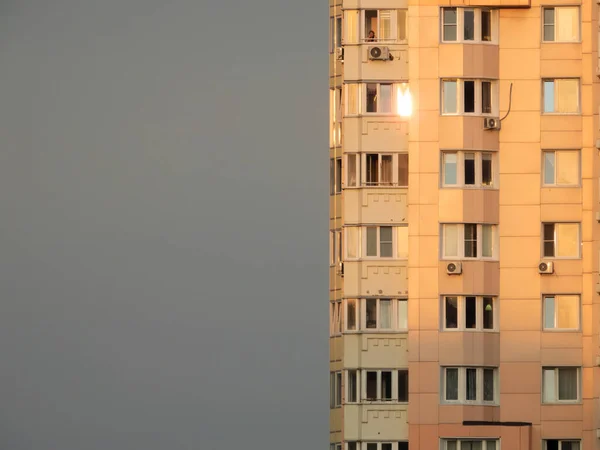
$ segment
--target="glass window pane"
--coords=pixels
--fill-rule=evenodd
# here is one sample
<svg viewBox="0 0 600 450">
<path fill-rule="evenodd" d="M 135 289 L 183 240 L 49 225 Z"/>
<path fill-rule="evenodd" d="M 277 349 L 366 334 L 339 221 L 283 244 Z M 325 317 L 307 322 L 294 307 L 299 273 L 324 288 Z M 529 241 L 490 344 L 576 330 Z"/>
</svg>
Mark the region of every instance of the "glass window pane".
<svg viewBox="0 0 600 450">
<path fill-rule="evenodd" d="M 446 380 L 446 390 L 445 394 L 446 396 L 446 400 L 458 400 L 458 368 L 445 368 Z"/>
<path fill-rule="evenodd" d="M 457 297 L 445 297 L 445 328 L 450 329 L 456 329 L 458 326 L 458 314 Z"/>
<path fill-rule="evenodd" d="M 358 257 L 357 251 L 358 245 L 357 247 L 358 237 L 358 227 L 345 227 L 346 237 L 346 243 L 347 257 L 350 259 L 354 259 Z"/>
<path fill-rule="evenodd" d="M 556 40 L 560 42 L 574 42 L 579 40 L 579 7 L 560 7 L 556 9 Z"/>
<path fill-rule="evenodd" d="M 380 257 L 389 257 L 389 258 L 393 257 L 392 229 L 392 227 L 382 226 L 380 229 Z"/>
<path fill-rule="evenodd" d="M 336 406 L 340 406 L 341 405 L 342 393 L 342 387 L 341 376 L 342 378 L 341 372 L 336 372 Z"/>
<path fill-rule="evenodd" d="M 496 441 L 492 440 L 488 440 L 490 441 L 486 441 L 486 450 L 496 450 Z"/>
<path fill-rule="evenodd" d="M 443 41 L 457 41 L 457 12 L 456 8 L 443 8 Z"/>
<path fill-rule="evenodd" d="M 578 372 L 576 368 L 558 368 L 559 376 L 559 390 L 558 394 L 559 396 L 559 400 L 577 400 L 578 397 L 577 392 L 578 376 Z"/>
<path fill-rule="evenodd" d="M 556 384 L 555 383 L 555 373 L 554 369 L 543 369 L 543 402 L 556 402 L 555 388 Z"/>
<path fill-rule="evenodd" d="M 443 174 L 444 178 L 443 183 L 446 185 L 457 185 L 457 153 L 443 153 Z"/>
<path fill-rule="evenodd" d="M 472 296 L 467 296 L 465 299 L 465 327 L 468 329 L 472 329 L 476 328 L 476 297 Z"/>
<path fill-rule="evenodd" d="M 484 41 L 488 41 L 488 42 L 492 40 L 491 25 L 491 12 L 488 10 L 481 10 L 481 40 Z"/>
<path fill-rule="evenodd" d="M 579 224 L 575 223 L 562 223 L 560 224 L 556 224 L 557 236 L 557 256 L 562 257 L 579 257 Z"/>
<path fill-rule="evenodd" d="M 494 305 L 492 297 L 483 297 L 483 329 L 494 329 Z"/>
<path fill-rule="evenodd" d="M 376 314 L 376 299 L 366 299 L 366 328 L 373 329 L 377 327 Z"/>
<path fill-rule="evenodd" d="M 446 441 L 446 443 L 445 450 L 457 450 L 457 441 Z"/>
<path fill-rule="evenodd" d="M 482 186 L 491 186 L 493 183 L 493 178 L 492 161 L 493 155 L 490 153 L 482 153 Z"/>
<path fill-rule="evenodd" d="M 383 400 L 392 400 L 392 371 L 382 371 L 381 376 L 381 394 L 380 398 Z"/>
<path fill-rule="evenodd" d="M 579 79 L 561 79 L 559 80 L 555 80 L 556 112 L 563 113 L 575 113 L 579 111 Z"/>
<path fill-rule="evenodd" d="M 475 185 L 475 153 L 464 153 L 464 175 L 465 179 L 464 181 L 465 185 Z"/>
<path fill-rule="evenodd" d="M 408 153 L 399 153 L 398 156 L 398 186 L 408 186 Z"/>
<path fill-rule="evenodd" d="M 474 34 L 475 29 L 474 20 L 474 10 L 468 9 L 464 9 L 463 19 L 464 29 L 464 35 L 463 39 L 466 41 L 470 41 L 474 40 Z"/>
<path fill-rule="evenodd" d="M 580 448 L 580 442 L 578 441 L 562 441 L 561 444 L 561 450 L 579 450 Z"/>
<path fill-rule="evenodd" d="M 484 369 L 483 372 L 483 400 L 486 401 L 490 401 L 490 402 L 494 401 L 494 369 Z"/>
<path fill-rule="evenodd" d="M 556 174 L 556 184 L 563 185 L 575 185 L 579 184 L 579 152 L 575 151 L 560 151 L 556 153 L 556 165 L 557 169 Z"/>
<path fill-rule="evenodd" d="M 349 115 L 354 115 L 358 114 L 358 84 L 346 84 L 347 100 L 347 110 Z"/>
<path fill-rule="evenodd" d="M 367 227 L 366 232 L 367 230 L 366 237 L 367 241 L 366 256 L 377 256 L 377 227 Z"/>
<path fill-rule="evenodd" d="M 554 41 L 554 8 L 544 8 L 544 16 L 543 14 L 544 20 L 544 41 Z"/>
<path fill-rule="evenodd" d="M 393 172 L 392 155 L 381 155 L 381 179 L 380 185 L 391 186 L 393 183 Z"/>
<path fill-rule="evenodd" d="M 366 392 L 368 400 L 377 400 L 377 372 L 373 371 L 367 371 L 366 382 Z"/>
<path fill-rule="evenodd" d="M 407 300 L 400 300 L 398 303 L 398 328 L 401 329 L 407 329 Z"/>
<path fill-rule="evenodd" d="M 335 30 L 336 28 L 335 37 L 335 44 L 336 48 L 341 46 L 342 36 L 342 21 L 341 17 L 337 17 L 335 23 Z"/>
<path fill-rule="evenodd" d="M 554 80 L 545 80 L 543 83 L 543 92 L 544 108 L 544 112 L 550 113 L 555 111 L 554 88 Z"/>
<path fill-rule="evenodd" d="M 378 40 L 376 35 L 377 31 L 377 10 L 365 10 L 364 14 L 365 20 L 365 26 L 364 35 L 367 42 L 372 42 Z"/>
<path fill-rule="evenodd" d="M 373 186 L 379 183 L 379 154 L 366 154 L 366 165 L 365 169 L 366 175 L 366 182 L 367 186 Z"/>
<path fill-rule="evenodd" d="M 380 84 L 380 95 L 379 108 L 378 112 L 383 113 L 392 113 L 392 84 Z"/>
<path fill-rule="evenodd" d="M 555 328 L 555 298 L 552 296 L 545 296 L 544 299 L 544 328 L 551 329 Z"/>
<path fill-rule="evenodd" d="M 466 400 L 473 401 L 477 400 L 477 369 L 471 368 L 466 368 Z"/>
<path fill-rule="evenodd" d="M 358 450 L 357 446 L 357 442 L 347 442 L 347 450 Z"/>
<path fill-rule="evenodd" d="M 356 299 L 348 299 L 347 302 L 347 330 L 353 331 L 357 329 L 356 324 L 357 326 L 357 316 Z"/>
<path fill-rule="evenodd" d="M 392 321 L 391 300 L 387 299 L 380 299 L 380 323 L 379 328 L 384 329 L 391 329 L 392 325 Z"/>
<path fill-rule="evenodd" d="M 397 13 L 397 40 L 403 41 L 407 39 L 406 27 L 407 23 L 407 9 L 400 9 Z"/>
<path fill-rule="evenodd" d="M 400 226 L 396 228 L 397 240 L 397 258 L 404 259 L 408 258 L 408 226 Z"/>
<path fill-rule="evenodd" d="M 355 10 L 349 10 L 345 12 L 345 18 L 346 44 L 358 44 L 358 38 L 357 34 L 359 18 L 359 11 Z"/>
<path fill-rule="evenodd" d="M 332 159 L 330 159 L 330 195 L 334 195 L 335 193 L 335 161 Z"/>
<path fill-rule="evenodd" d="M 544 224 L 544 248 L 543 255 L 546 257 L 554 257 L 555 253 L 554 232 L 554 228 L 555 228 L 554 224 Z"/>
<path fill-rule="evenodd" d="M 398 450 L 409 450 L 409 446 L 408 442 L 404 441 L 400 442 L 398 442 Z"/>
<path fill-rule="evenodd" d="M 544 184 L 551 185 L 555 184 L 555 152 L 544 152 Z"/>
<path fill-rule="evenodd" d="M 377 450 L 377 443 L 367 443 L 367 450 Z"/>
<path fill-rule="evenodd" d="M 464 257 L 477 257 L 477 224 L 464 224 Z"/>
<path fill-rule="evenodd" d="M 444 237 L 444 256 L 449 257 L 458 257 L 458 224 L 447 224 L 443 226 Z"/>
<path fill-rule="evenodd" d="M 377 112 L 377 84 L 373 83 L 368 83 L 366 86 L 366 113 L 373 113 Z"/>
<path fill-rule="evenodd" d="M 557 328 L 566 329 L 577 329 L 579 326 L 579 297 L 572 295 L 562 295 L 556 297 L 556 316 Z"/>
<path fill-rule="evenodd" d="M 468 80 L 463 82 L 464 88 L 464 113 L 475 113 L 475 82 L 471 80 Z"/>
<path fill-rule="evenodd" d="M 357 178 L 358 174 L 357 165 L 357 154 L 349 154 L 347 157 L 348 164 L 347 185 L 350 187 L 357 187 Z"/>
<path fill-rule="evenodd" d="M 457 81 L 443 81 L 443 112 L 447 114 L 458 113 L 457 104 Z"/>
<path fill-rule="evenodd" d="M 381 450 L 392 450 L 392 444 L 390 443 L 382 443 L 381 446 Z"/>
<path fill-rule="evenodd" d="M 355 370 L 352 370 L 348 371 L 348 402 L 356 402 L 357 400 L 357 390 L 358 385 L 357 380 L 357 371 Z"/>
<path fill-rule="evenodd" d="M 482 225 L 482 257 L 493 257 L 493 225 Z"/>
<path fill-rule="evenodd" d="M 409 398 L 409 389 L 408 385 L 409 381 L 409 375 L 407 370 L 398 370 L 398 401 L 403 402 L 408 402 Z"/>
<path fill-rule="evenodd" d="M 392 10 L 379 10 L 379 40 L 387 40 L 391 39 L 391 18 Z"/>
<path fill-rule="evenodd" d="M 342 190 L 342 161 L 339 157 L 335 162 L 335 185 L 336 193 L 340 193 Z"/>
<path fill-rule="evenodd" d="M 491 97 L 492 93 L 491 86 L 491 82 L 487 81 L 484 81 L 481 83 L 482 87 L 482 114 L 492 114 L 492 99 Z"/>
</svg>

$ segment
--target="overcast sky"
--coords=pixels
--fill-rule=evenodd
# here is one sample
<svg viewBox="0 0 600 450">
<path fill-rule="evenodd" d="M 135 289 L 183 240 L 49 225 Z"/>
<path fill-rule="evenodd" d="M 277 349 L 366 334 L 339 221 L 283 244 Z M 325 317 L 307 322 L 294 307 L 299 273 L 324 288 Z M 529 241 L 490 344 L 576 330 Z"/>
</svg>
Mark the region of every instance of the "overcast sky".
<svg viewBox="0 0 600 450">
<path fill-rule="evenodd" d="M 327 285 L 327 1 L 319 0 L 0 0 L 0 448 L 8 450 L 316 449 L 328 446 Z"/>
</svg>

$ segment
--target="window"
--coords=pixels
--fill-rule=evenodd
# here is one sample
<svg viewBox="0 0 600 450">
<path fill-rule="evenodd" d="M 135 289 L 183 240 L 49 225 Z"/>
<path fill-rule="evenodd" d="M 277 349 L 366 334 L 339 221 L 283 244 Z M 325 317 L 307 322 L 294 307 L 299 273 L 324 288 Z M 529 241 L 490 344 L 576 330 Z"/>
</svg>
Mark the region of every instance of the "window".
<svg viewBox="0 0 600 450">
<path fill-rule="evenodd" d="M 330 446 L 330 450 L 341 450 L 342 448 L 342 444 L 340 443 L 331 443 Z"/>
<path fill-rule="evenodd" d="M 337 158 L 333 159 L 330 159 L 330 195 L 335 195 L 341 193 L 342 189 L 342 162 L 341 158 Z"/>
<path fill-rule="evenodd" d="M 336 336 L 341 335 L 342 327 L 342 304 L 339 300 L 334 302 L 330 302 L 330 336 Z"/>
<path fill-rule="evenodd" d="M 345 332 L 360 331 L 375 332 L 379 331 L 384 332 L 407 331 L 407 299 L 373 298 L 368 299 L 347 299 L 344 301 L 345 309 Z"/>
<path fill-rule="evenodd" d="M 363 442 L 361 447 L 361 443 L 347 443 L 350 444 L 356 444 L 356 447 L 348 447 L 347 450 L 408 450 L 408 442 L 404 441 L 398 442 Z"/>
<path fill-rule="evenodd" d="M 580 450 L 580 440 L 543 440 L 543 450 Z"/>
<path fill-rule="evenodd" d="M 490 367 L 444 367 L 442 370 L 442 382 L 443 388 L 442 397 L 442 401 L 446 403 L 477 403 L 481 404 L 492 403 L 496 403 L 498 386 L 497 379 L 497 369 Z"/>
<path fill-rule="evenodd" d="M 441 450 L 500 450 L 500 445 L 498 440 L 492 439 L 488 440 L 460 439 L 442 439 Z"/>
<path fill-rule="evenodd" d="M 337 48 L 342 46 L 342 19 L 340 15 L 335 17 L 330 17 L 330 53 L 334 53 Z"/>
<path fill-rule="evenodd" d="M 330 265 L 332 266 L 338 264 L 342 261 L 342 253 L 343 249 L 342 238 L 342 230 L 330 230 Z"/>
<path fill-rule="evenodd" d="M 452 258 L 463 259 L 493 259 L 497 258 L 496 231 L 496 225 L 484 224 L 442 224 L 442 257 L 446 259 Z"/>
<path fill-rule="evenodd" d="M 483 43 L 496 41 L 497 17 L 496 11 L 488 9 L 472 8 L 442 8 L 441 17 L 441 30 L 442 42 Z"/>
<path fill-rule="evenodd" d="M 364 401 L 371 402 L 394 402 L 407 403 L 409 398 L 408 389 L 408 369 L 401 369 L 399 370 L 371 370 L 353 371 L 364 380 L 363 387 L 363 395 L 359 397 Z M 357 389 L 362 384 L 358 381 L 356 384 Z M 353 393 L 348 395 L 355 395 Z"/>
<path fill-rule="evenodd" d="M 579 114 L 580 108 L 579 79 L 575 78 L 567 78 L 563 79 L 543 79 L 543 113 L 569 114 Z"/>
<path fill-rule="evenodd" d="M 452 79 L 442 80 L 441 94 L 442 115 L 460 115 L 464 114 L 483 115 L 492 115 L 497 114 L 497 82 L 493 80 L 474 80 Z"/>
<path fill-rule="evenodd" d="M 495 321 L 496 298 L 489 296 L 442 296 L 442 311 L 443 309 L 442 329 L 448 331 L 495 331 L 497 328 Z"/>
<path fill-rule="evenodd" d="M 580 324 L 580 295 L 546 295 L 543 297 L 544 313 L 544 330 L 579 330 Z"/>
<path fill-rule="evenodd" d="M 398 226 L 375 226 L 357 227 L 349 226 L 345 227 L 347 244 L 347 259 L 356 259 L 361 257 L 372 259 L 407 259 L 408 255 L 408 229 L 407 225 L 402 225 Z M 360 254 L 357 253 L 358 241 L 360 238 Z"/>
<path fill-rule="evenodd" d="M 330 89 L 330 148 L 333 147 L 340 146 L 341 144 L 342 132 L 341 134 L 342 126 L 342 88 L 336 88 L 334 89 Z"/>
<path fill-rule="evenodd" d="M 359 23 L 360 11 L 356 10 L 345 10 L 344 13 L 344 42 L 347 44 L 359 44 L 359 37 L 358 27 Z"/>
<path fill-rule="evenodd" d="M 543 403 L 577 402 L 580 398 L 580 369 L 577 367 L 560 367 L 552 368 L 544 367 L 542 380 L 543 388 Z"/>
<path fill-rule="evenodd" d="M 565 7 L 547 7 L 543 8 L 543 42 L 576 42 L 580 40 L 580 14 L 578 5 Z"/>
<path fill-rule="evenodd" d="M 364 186 L 368 187 L 379 186 L 391 186 L 408 187 L 408 153 L 387 154 L 377 153 L 368 153 L 366 154 L 347 154 L 347 187 L 353 187 Z M 361 167 L 364 167 L 364 174 L 361 175 Z"/>
<path fill-rule="evenodd" d="M 441 153 L 441 161 L 442 167 L 441 171 L 443 187 L 468 187 L 483 188 L 494 187 L 496 176 L 496 152 L 474 152 L 452 151 L 445 151 Z"/>
<path fill-rule="evenodd" d="M 410 115 L 412 108 L 412 102 L 408 83 L 404 82 L 390 83 L 365 83 L 363 84 L 351 83 L 346 84 L 346 115 L 366 114 L 393 115 L 405 116 Z"/>
<path fill-rule="evenodd" d="M 364 10 L 363 15 L 364 21 L 363 42 L 402 42 L 407 40 L 407 9 L 391 10 L 372 10 Z"/>
<path fill-rule="evenodd" d="M 543 223 L 543 257 L 550 258 L 580 258 L 580 223 Z"/>
<path fill-rule="evenodd" d="M 342 392 L 342 375 L 341 370 L 337 372 L 330 372 L 330 408 L 336 408 L 341 406 Z"/>
<path fill-rule="evenodd" d="M 549 186 L 576 186 L 580 185 L 580 152 L 571 150 L 552 151 L 548 150 L 543 152 L 543 184 Z"/>
</svg>

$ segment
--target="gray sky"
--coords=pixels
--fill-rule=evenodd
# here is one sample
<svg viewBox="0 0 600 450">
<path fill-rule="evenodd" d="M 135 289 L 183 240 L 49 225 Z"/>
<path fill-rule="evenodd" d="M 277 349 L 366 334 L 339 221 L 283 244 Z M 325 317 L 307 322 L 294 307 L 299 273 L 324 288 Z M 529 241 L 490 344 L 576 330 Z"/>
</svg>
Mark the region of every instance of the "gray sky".
<svg viewBox="0 0 600 450">
<path fill-rule="evenodd" d="M 0 0 L 0 400 L 0 448 L 9 450 L 264 449 L 306 450 L 326 446 L 328 433 L 327 364 L 327 1 L 313 0 Z"/>
</svg>

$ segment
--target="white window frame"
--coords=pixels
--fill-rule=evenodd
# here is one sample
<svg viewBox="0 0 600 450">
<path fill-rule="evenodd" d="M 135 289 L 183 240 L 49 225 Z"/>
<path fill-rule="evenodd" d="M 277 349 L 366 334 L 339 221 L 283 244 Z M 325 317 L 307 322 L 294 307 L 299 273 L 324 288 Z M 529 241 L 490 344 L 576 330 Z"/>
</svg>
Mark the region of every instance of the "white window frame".
<svg viewBox="0 0 600 450">
<path fill-rule="evenodd" d="M 467 366 L 441 366 L 441 390 L 440 388 L 441 397 L 440 402 L 443 404 L 463 404 L 486 405 L 497 405 L 499 402 L 499 371 L 497 367 Z M 458 400 L 447 400 L 446 389 L 446 369 L 458 369 Z M 483 401 L 484 375 L 484 369 L 492 369 L 494 376 L 494 401 Z M 476 369 L 476 400 L 466 400 L 466 377 L 467 369 Z"/>
<path fill-rule="evenodd" d="M 343 24 L 342 15 L 337 15 L 335 16 L 330 16 L 330 53 L 335 53 L 337 48 L 342 47 L 343 31 Z"/>
<path fill-rule="evenodd" d="M 583 450 L 582 449 L 581 439 L 577 438 L 570 439 L 568 438 L 562 438 L 560 439 L 544 439 L 543 441 L 543 445 L 542 450 L 548 450 L 547 442 L 550 441 L 558 441 L 558 450 L 562 450 L 563 446 L 562 447 L 563 442 L 568 442 L 572 443 L 575 442 L 579 444 L 579 450 Z"/>
<path fill-rule="evenodd" d="M 374 81 L 365 82 L 352 82 L 344 83 L 344 110 L 345 116 L 351 117 L 362 116 L 387 116 L 385 117 L 401 116 L 398 103 L 400 94 L 410 93 L 410 89 L 408 81 Z M 367 84 L 377 84 L 377 95 L 379 95 L 381 85 L 383 84 L 392 86 L 391 102 L 392 104 L 391 112 L 367 112 Z M 352 103 L 349 92 L 350 89 L 355 89 L 357 105 L 353 106 L 357 113 L 351 112 Z"/>
<path fill-rule="evenodd" d="M 541 29 L 541 39 L 544 44 L 551 43 L 551 44 L 558 43 L 577 43 L 581 42 L 582 23 L 581 16 L 581 9 L 580 5 L 574 5 L 546 5 L 542 6 L 541 17 L 542 22 Z M 564 8 L 577 8 L 578 12 L 578 37 L 574 40 L 557 40 L 557 18 L 556 11 Z M 553 36 L 554 36 L 552 40 L 545 40 L 545 30 L 546 26 L 545 17 L 545 10 L 553 10 Z"/>
<path fill-rule="evenodd" d="M 582 375 L 581 367 L 577 366 L 543 366 L 542 369 L 541 391 L 542 399 L 542 404 L 576 404 L 582 401 L 581 383 L 582 383 L 581 377 Z M 562 400 L 558 398 L 559 390 L 559 384 L 560 370 L 563 369 L 577 369 L 577 399 L 572 399 Z M 545 400 L 544 396 L 546 387 L 544 373 L 547 370 L 554 370 L 554 384 L 553 388 L 554 394 L 554 400 Z"/>
<path fill-rule="evenodd" d="M 497 189 L 499 176 L 498 165 L 498 158 L 497 151 L 478 150 L 474 151 L 458 150 L 442 150 L 440 153 L 440 179 L 442 188 L 478 189 Z M 456 176 L 457 180 L 457 184 L 447 184 L 445 177 L 445 156 L 449 154 L 455 154 L 457 162 Z M 475 184 L 471 185 L 465 184 L 465 173 L 464 169 L 465 161 L 465 154 L 471 153 L 475 155 Z M 483 185 L 483 155 L 491 155 L 492 169 L 492 183 L 489 185 Z"/>
<path fill-rule="evenodd" d="M 555 259 L 560 260 L 581 259 L 582 251 L 582 239 L 581 222 L 542 222 L 541 237 L 541 255 L 543 259 Z M 571 256 L 556 256 L 559 243 L 558 235 L 557 230 L 557 225 L 563 225 L 568 223 L 569 225 L 576 224 L 578 225 L 578 245 L 577 247 L 578 251 L 577 255 Z M 554 251 L 554 256 L 549 256 L 545 255 L 545 225 L 554 225 L 554 235 L 553 239 Z"/>
<path fill-rule="evenodd" d="M 482 450 L 500 450 L 500 438 L 441 438 L 440 441 L 440 450 L 448 450 L 447 441 L 456 442 L 455 450 L 462 450 L 462 445 L 461 447 L 462 442 L 482 442 Z M 488 449 L 488 445 L 486 444 L 490 441 L 494 441 L 495 443 L 493 447 Z"/>
<path fill-rule="evenodd" d="M 384 333 L 407 332 L 408 328 L 407 322 L 408 320 L 408 300 L 406 297 L 392 298 L 383 297 L 381 298 L 368 298 L 377 300 L 376 311 L 376 328 L 366 328 L 366 308 L 367 298 L 348 298 L 343 300 L 343 307 L 344 317 L 343 321 L 344 327 L 344 333 Z M 379 324 L 381 320 L 380 316 L 379 307 L 380 300 L 391 300 L 391 313 L 392 317 L 391 324 L 391 328 L 381 328 Z M 350 302 L 355 304 L 355 329 L 348 329 L 348 311 Z"/>
<path fill-rule="evenodd" d="M 342 404 L 342 371 L 330 371 L 330 409 L 341 408 Z"/>
<path fill-rule="evenodd" d="M 360 21 L 361 25 L 360 30 L 360 38 L 362 43 L 373 45 L 385 43 L 392 43 L 405 44 L 408 40 L 408 8 L 366 8 L 360 11 Z M 379 18 L 382 11 L 390 11 L 390 33 L 393 38 L 383 39 L 379 37 L 380 23 L 380 19 Z M 377 11 L 377 25 L 375 30 L 373 30 L 375 34 L 375 39 L 371 41 L 368 40 L 368 33 L 366 23 L 366 11 Z M 398 39 L 399 29 L 399 15 L 402 10 L 404 13 L 404 31 L 405 39 Z"/>
<path fill-rule="evenodd" d="M 440 232 L 441 247 L 440 250 L 442 260 L 478 260 L 493 261 L 498 260 L 499 247 L 498 238 L 498 226 L 495 224 L 491 224 L 451 223 L 442 223 Z M 465 225 L 477 225 L 477 257 L 470 257 L 464 256 L 465 229 Z M 446 230 L 448 226 L 457 226 L 457 245 L 458 255 L 446 255 L 445 250 Z M 490 226 L 492 231 L 492 257 L 485 256 L 487 257 L 482 256 L 483 240 L 483 226 Z"/>
<path fill-rule="evenodd" d="M 330 148 L 340 147 L 342 144 L 342 130 L 343 108 L 342 104 L 343 90 L 341 86 L 330 88 Z"/>
<path fill-rule="evenodd" d="M 400 162 L 400 157 L 406 157 L 408 161 L 408 152 L 366 152 L 362 153 L 354 153 L 346 155 L 347 161 L 351 155 L 355 155 L 356 161 L 356 172 L 355 176 L 356 182 L 352 187 L 358 188 L 359 187 L 369 188 L 386 187 L 384 188 L 397 187 L 404 188 L 408 187 L 408 183 L 404 184 L 400 184 L 399 174 Z M 374 183 L 372 182 L 367 182 L 367 159 L 368 155 L 378 155 L 378 181 Z M 392 156 L 392 161 L 391 172 L 392 170 L 391 184 L 386 184 L 381 181 L 382 177 L 382 160 L 383 156 Z M 352 175 L 350 172 L 350 165 L 346 162 L 347 171 L 346 178 L 348 181 Z M 408 177 L 408 165 L 406 176 Z"/>
<path fill-rule="evenodd" d="M 446 116 L 471 116 L 496 117 L 499 115 L 498 110 L 499 97 L 498 96 L 498 80 L 492 79 L 457 78 L 442 78 L 440 81 L 440 114 Z M 457 112 L 444 112 L 444 82 L 456 82 L 456 98 Z M 464 112 L 464 81 L 474 81 L 474 95 L 475 97 L 474 112 Z M 482 82 L 491 82 L 491 113 L 482 113 Z"/>
<path fill-rule="evenodd" d="M 341 229 L 330 230 L 329 246 L 330 260 L 330 267 L 335 266 L 343 261 L 343 251 L 344 247 L 343 238 L 343 233 Z"/>
<path fill-rule="evenodd" d="M 566 188 L 577 187 L 581 187 L 581 151 L 578 149 L 543 149 L 542 152 L 542 186 L 547 187 Z M 577 178 L 577 182 L 573 184 L 562 184 L 557 182 L 557 174 L 559 170 L 557 154 L 564 153 L 571 153 L 576 152 L 578 157 Z M 554 183 L 546 183 L 546 172 L 545 157 L 547 153 L 554 153 L 554 171 L 553 175 Z"/>
<path fill-rule="evenodd" d="M 440 30 L 439 28 L 440 43 L 444 44 L 449 43 L 498 45 L 498 10 L 489 8 L 449 7 L 441 7 L 439 15 L 440 17 Z M 444 9 L 456 9 L 456 40 L 444 40 Z M 465 10 L 474 10 L 474 40 L 464 40 L 464 14 Z M 483 10 L 490 11 L 491 41 L 482 40 L 481 14 Z"/>
<path fill-rule="evenodd" d="M 343 324 L 343 319 L 342 300 L 337 300 L 335 301 L 330 301 L 330 337 L 342 336 Z"/>
<path fill-rule="evenodd" d="M 497 296 L 491 295 L 443 295 L 441 298 L 441 322 L 440 326 L 442 331 L 457 332 L 498 332 L 499 312 L 498 308 L 499 304 Z M 456 328 L 448 328 L 446 325 L 446 298 L 457 298 L 457 314 L 458 322 Z M 476 324 L 475 328 L 466 328 L 466 297 L 476 297 Z M 484 299 L 492 298 L 493 322 L 491 329 L 484 328 Z"/>
<path fill-rule="evenodd" d="M 357 370 L 358 381 L 359 381 L 358 385 L 360 388 L 360 395 L 358 398 L 360 403 L 375 404 L 408 404 L 408 400 L 404 401 L 399 401 L 398 382 L 399 376 L 399 372 L 406 372 L 408 375 L 408 367 L 403 368 L 385 369 L 365 369 Z M 367 372 L 375 372 L 377 377 L 376 388 L 377 396 L 374 400 L 367 397 Z M 392 390 L 390 399 L 382 399 L 382 372 L 391 372 L 391 384 Z M 409 395 L 407 390 L 406 396 L 408 399 Z"/>
<path fill-rule="evenodd" d="M 560 78 L 544 78 L 540 81 L 542 82 L 541 89 L 541 113 L 544 115 L 581 115 L 581 78 L 575 77 L 564 77 Z M 563 80 L 577 80 L 577 111 L 563 112 L 556 111 L 557 101 L 556 88 L 557 90 L 557 82 Z M 553 111 L 545 111 L 545 82 L 553 82 L 554 102 Z"/>
<path fill-rule="evenodd" d="M 551 332 L 577 332 L 581 330 L 581 294 L 568 294 L 564 293 L 562 294 L 546 294 L 542 295 L 542 327 L 544 331 Z M 577 310 L 576 314 L 577 318 L 577 326 L 574 328 L 559 328 L 557 325 L 558 305 L 556 300 L 560 297 L 577 297 Z M 554 300 L 553 316 L 554 326 L 552 327 L 546 327 L 546 307 L 548 298 L 553 298 Z"/>
<path fill-rule="evenodd" d="M 342 450 L 342 444 L 340 443 L 330 443 L 330 450 Z"/>
<path fill-rule="evenodd" d="M 386 440 L 388 441 L 369 441 L 357 442 L 356 450 L 371 450 L 374 443 L 377 445 L 376 450 L 384 450 L 383 444 L 391 444 L 391 450 L 400 450 L 400 443 L 408 443 L 408 441 L 392 441 Z M 348 450 L 350 449 L 345 449 Z"/>
<path fill-rule="evenodd" d="M 344 248 L 344 260 L 350 261 L 357 260 L 380 260 L 384 261 L 397 260 L 406 261 L 407 257 L 399 254 L 398 249 L 400 234 L 399 229 L 407 230 L 408 224 L 396 225 L 383 225 L 371 224 L 373 225 L 355 226 L 345 226 L 345 233 L 344 242 L 348 244 Z M 381 254 L 381 240 L 380 242 L 381 227 L 392 227 L 392 257 L 371 256 L 367 256 L 367 227 L 377 227 L 377 255 Z M 353 228 L 356 233 L 357 242 L 351 242 L 349 235 L 350 231 L 349 228 Z M 348 250 L 348 245 L 353 245 L 357 251 L 355 257 L 350 257 Z M 403 233 L 406 237 L 408 233 Z"/>
</svg>

